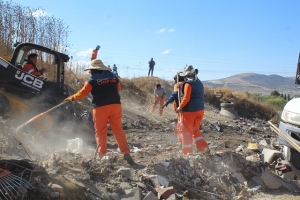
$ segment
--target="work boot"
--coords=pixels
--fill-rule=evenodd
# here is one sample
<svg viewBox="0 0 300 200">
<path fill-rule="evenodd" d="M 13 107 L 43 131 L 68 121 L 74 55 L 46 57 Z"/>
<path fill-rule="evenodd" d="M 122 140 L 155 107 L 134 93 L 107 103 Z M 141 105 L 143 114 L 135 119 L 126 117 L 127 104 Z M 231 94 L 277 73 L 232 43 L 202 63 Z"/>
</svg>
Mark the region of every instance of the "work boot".
<svg viewBox="0 0 300 200">
<path fill-rule="evenodd" d="M 131 158 L 130 154 L 124 154 L 123 159 L 125 160 L 130 164 L 134 163 L 134 161 L 132 157 Z"/>
</svg>

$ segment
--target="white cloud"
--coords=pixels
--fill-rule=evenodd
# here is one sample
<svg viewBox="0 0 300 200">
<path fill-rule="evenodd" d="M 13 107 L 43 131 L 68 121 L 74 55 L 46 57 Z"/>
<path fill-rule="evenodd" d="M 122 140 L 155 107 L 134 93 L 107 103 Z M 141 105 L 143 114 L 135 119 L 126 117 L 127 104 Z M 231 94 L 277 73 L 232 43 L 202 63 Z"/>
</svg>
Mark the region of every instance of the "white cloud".
<svg viewBox="0 0 300 200">
<path fill-rule="evenodd" d="M 90 65 L 90 61 L 82 60 L 77 60 L 79 61 L 75 61 L 74 64 L 78 65 L 82 65 L 85 66 Z"/>
<path fill-rule="evenodd" d="M 168 30 L 170 33 L 176 31 L 172 28 Z"/>
<path fill-rule="evenodd" d="M 90 65 L 90 61 L 80 60 L 75 60 L 77 61 L 73 61 L 68 63 L 68 67 L 73 71 L 79 72 L 83 72 L 85 68 L 86 68 Z"/>
<path fill-rule="evenodd" d="M 74 53 L 77 55 L 75 56 L 84 57 L 91 56 L 93 49 L 91 48 L 88 49 L 83 51 L 81 51 Z"/>
<path fill-rule="evenodd" d="M 32 12 L 32 16 L 37 17 L 46 16 L 47 14 L 47 12 L 43 10 L 36 10 Z"/>
<path fill-rule="evenodd" d="M 158 34 L 165 32 L 165 28 L 162 28 L 157 31 L 155 32 Z"/>
<path fill-rule="evenodd" d="M 162 54 L 169 54 L 172 49 L 168 49 L 164 51 L 163 50 Z"/>
</svg>

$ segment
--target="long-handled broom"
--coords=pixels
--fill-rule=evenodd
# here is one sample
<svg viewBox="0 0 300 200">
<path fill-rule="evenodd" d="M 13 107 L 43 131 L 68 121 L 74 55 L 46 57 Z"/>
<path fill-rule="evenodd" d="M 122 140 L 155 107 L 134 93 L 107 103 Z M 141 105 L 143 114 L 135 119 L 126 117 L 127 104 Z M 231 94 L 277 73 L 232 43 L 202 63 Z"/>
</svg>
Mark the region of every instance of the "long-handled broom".
<svg viewBox="0 0 300 200">
<path fill-rule="evenodd" d="M 18 133 L 26 126 L 32 122 L 43 116 L 48 113 L 65 104 L 68 103 L 67 101 L 63 101 L 63 102 L 59 104 L 44 112 L 37 115 L 26 122 L 17 127 L 16 132 L 17 133 Z"/>
</svg>

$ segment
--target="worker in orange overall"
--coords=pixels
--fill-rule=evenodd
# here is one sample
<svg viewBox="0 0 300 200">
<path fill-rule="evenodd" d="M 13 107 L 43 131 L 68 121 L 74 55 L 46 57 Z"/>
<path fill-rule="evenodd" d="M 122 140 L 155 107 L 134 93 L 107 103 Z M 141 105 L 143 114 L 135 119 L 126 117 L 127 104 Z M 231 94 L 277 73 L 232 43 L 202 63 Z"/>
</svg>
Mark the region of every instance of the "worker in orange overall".
<svg viewBox="0 0 300 200">
<path fill-rule="evenodd" d="M 177 109 L 177 111 L 182 113 L 182 121 L 183 131 L 185 134 L 182 134 L 182 150 L 183 154 L 192 153 L 193 151 L 192 145 L 193 139 L 199 152 L 204 152 L 209 151 L 208 145 L 204 138 L 202 133 L 200 130 L 200 126 L 202 122 L 204 115 L 204 88 L 203 83 L 199 80 L 197 76 L 198 70 L 189 65 L 185 67 L 184 71 L 180 75 L 185 77 L 185 81 L 182 88 L 183 96 L 182 100 Z M 192 137 L 185 137 L 186 134 L 189 134 Z"/>
<path fill-rule="evenodd" d="M 30 53 L 32 54 L 29 54 L 27 60 L 22 67 L 22 70 L 27 72 L 27 73 L 31 74 L 35 76 L 39 76 L 43 75 L 43 74 L 46 70 L 47 69 L 43 68 L 39 70 L 38 69 L 36 66 L 37 60 L 38 55 L 34 53 Z"/>
<path fill-rule="evenodd" d="M 91 58 L 91 61 L 97 58 L 98 52 L 100 48 L 100 47 L 98 44 L 95 49 L 93 49 L 91 56 L 90 60 Z"/>
<path fill-rule="evenodd" d="M 150 111 L 152 114 L 155 110 L 156 106 L 159 102 L 160 105 L 159 110 L 160 117 L 163 113 L 163 109 L 162 106 L 164 105 L 164 101 L 166 96 L 166 92 L 164 88 L 159 84 L 157 84 L 155 89 L 154 92 L 155 97 L 155 101 Z"/>
<path fill-rule="evenodd" d="M 90 93 L 92 94 L 93 116 L 95 131 L 96 143 L 101 147 L 98 150 L 98 156 L 101 158 L 106 155 L 107 151 L 107 123 L 109 119 L 110 125 L 118 144 L 120 150 L 124 155 L 123 159 L 130 163 L 134 162 L 130 155 L 130 151 L 122 124 L 122 111 L 119 92 L 120 92 L 121 88 L 119 79 L 111 72 L 110 73 L 109 68 L 104 65 L 100 59 L 94 59 L 91 63 L 89 67 L 84 70 L 88 70 L 91 76 L 88 80 L 84 85 L 82 89 L 75 94 L 65 99 L 65 101 L 76 101 L 84 98 Z"/>
</svg>

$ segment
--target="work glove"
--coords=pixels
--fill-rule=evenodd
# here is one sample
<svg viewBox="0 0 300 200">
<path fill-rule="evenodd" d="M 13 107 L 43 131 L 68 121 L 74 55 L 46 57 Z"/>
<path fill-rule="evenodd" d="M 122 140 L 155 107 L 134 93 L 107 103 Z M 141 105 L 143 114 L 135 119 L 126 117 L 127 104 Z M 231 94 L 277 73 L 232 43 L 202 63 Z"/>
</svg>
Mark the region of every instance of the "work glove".
<svg viewBox="0 0 300 200">
<path fill-rule="evenodd" d="M 167 107 L 169 103 L 170 102 L 166 102 L 162 107 L 163 110 L 165 106 L 166 107 Z"/>
<path fill-rule="evenodd" d="M 175 110 L 177 110 L 177 112 L 181 112 L 182 110 L 183 109 L 179 107 Z"/>
<path fill-rule="evenodd" d="M 65 99 L 63 100 L 65 101 L 69 101 L 69 102 L 73 101 L 73 96 L 70 96 Z"/>
</svg>

